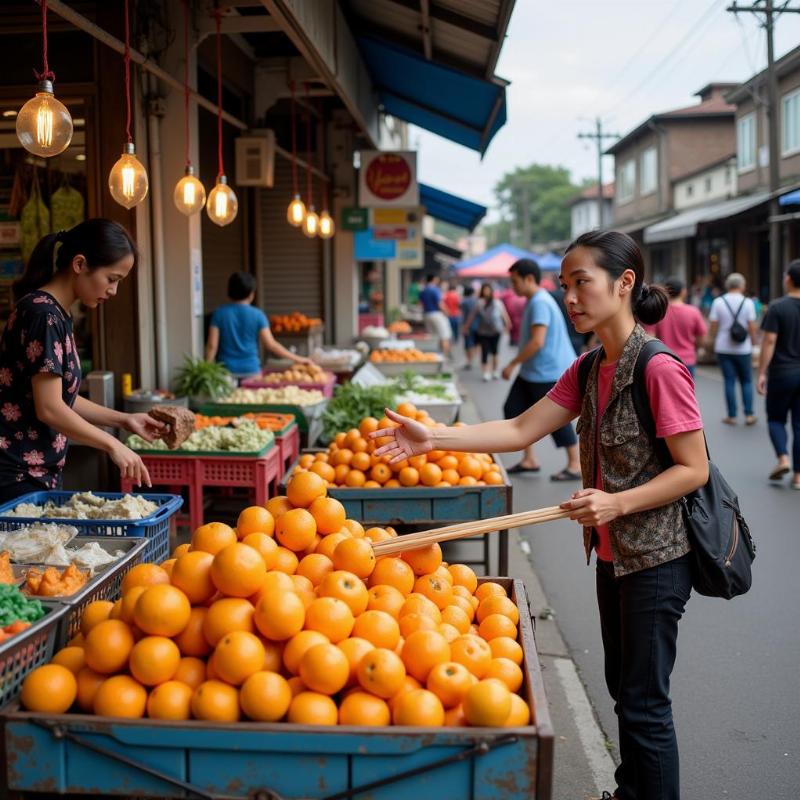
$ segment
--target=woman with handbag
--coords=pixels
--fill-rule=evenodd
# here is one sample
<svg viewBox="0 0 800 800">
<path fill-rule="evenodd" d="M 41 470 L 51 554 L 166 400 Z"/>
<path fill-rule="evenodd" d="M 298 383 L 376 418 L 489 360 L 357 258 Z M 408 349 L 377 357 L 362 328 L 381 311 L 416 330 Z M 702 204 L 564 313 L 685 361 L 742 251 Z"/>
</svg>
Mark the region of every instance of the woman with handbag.
<svg viewBox="0 0 800 800">
<path fill-rule="evenodd" d="M 644 285 L 642 256 L 635 242 L 625 234 L 607 231 L 585 233 L 567 248 L 560 275 L 570 319 L 579 333 L 594 332 L 603 346 L 589 370 L 585 392 L 580 391 L 579 356 L 545 398 L 514 419 L 461 427 L 428 427 L 387 410 L 394 427 L 377 430 L 372 437 L 391 437 L 376 453 L 397 461 L 433 450 L 512 452 L 532 444 L 578 417 L 583 487 L 562 505 L 583 528 L 586 558 L 595 550 L 597 599 L 605 654 L 605 678 L 618 718 L 621 761 L 613 797 L 623 800 L 677 800 L 680 796 L 677 742 L 672 717 L 669 682 L 676 655 L 677 629 L 691 591 L 690 547 L 680 499 L 706 484 L 709 467 L 692 377 L 685 366 L 668 354 L 657 354 L 647 362 L 644 378 L 658 439 L 665 441 L 672 464 L 665 466 L 656 440 L 639 424 L 632 396 L 634 369 L 641 349 L 649 339 L 639 323 L 655 324 L 666 314 L 668 298 L 662 289 Z"/>
</svg>

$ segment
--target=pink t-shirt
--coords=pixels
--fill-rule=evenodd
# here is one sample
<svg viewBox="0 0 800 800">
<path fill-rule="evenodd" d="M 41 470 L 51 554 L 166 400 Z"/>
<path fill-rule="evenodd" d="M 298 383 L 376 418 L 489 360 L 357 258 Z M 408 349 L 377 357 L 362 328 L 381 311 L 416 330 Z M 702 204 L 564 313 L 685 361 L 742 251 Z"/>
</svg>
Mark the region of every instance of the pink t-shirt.
<svg viewBox="0 0 800 800">
<path fill-rule="evenodd" d="M 454 317 L 459 316 L 460 312 L 460 305 L 461 299 L 457 292 L 453 290 L 450 290 L 444 294 L 443 300 L 449 316 Z"/>
<path fill-rule="evenodd" d="M 667 354 L 657 354 L 648 362 L 645 374 L 646 387 L 658 438 L 663 438 L 704 428 L 695 393 L 694 382 L 687 368 Z M 582 397 L 579 386 L 578 365 L 587 354 L 583 354 L 571 365 L 547 395 L 552 401 L 576 414 L 581 414 Z M 598 379 L 597 431 L 598 430 L 609 399 L 617 362 L 600 364 Z M 613 560 L 609 530 L 607 525 L 596 526 L 598 537 L 596 549 L 598 559 L 606 561 Z M 594 488 L 602 489 L 603 485 L 600 469 L 600 458 L 595 458 L 597 467 Z"/>
<path fill-rule="evenodd" d="M 646 326 L 647 332 L 659 339 L 665 344 L 688 365 L 693 366 L 697 364 L 696 348 L 695 344 L 697 337 L 705 336 L 707 332 L 707 326 L 699 309 L 686 303 L 670 304 L 663 320 L 653 326 Z"/>
</svg>

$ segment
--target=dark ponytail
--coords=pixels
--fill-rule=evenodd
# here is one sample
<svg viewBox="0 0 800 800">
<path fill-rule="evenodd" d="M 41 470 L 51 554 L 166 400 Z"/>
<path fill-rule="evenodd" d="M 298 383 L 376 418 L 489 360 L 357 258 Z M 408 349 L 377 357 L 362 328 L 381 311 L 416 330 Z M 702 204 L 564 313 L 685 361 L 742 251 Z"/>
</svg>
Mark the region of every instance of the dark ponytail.
<svg viewBox="0 0 800 800">
<path fill-rule="evenodd" d="M 596 264 L 608 273 L 612 281 L 617 280 L 627 268 L 635 272 L 635 281 L 631 296 L 632 311 L 637 320 L 648 325 L 653 325 L 663 319 L 667 311 L 669 302 L 667 292 L 661 287 L 644 283 L 644 266 L 641 252 L 635 241 L 628 235 L 615 231 L 601 231 L 597 230 L 582 234 L 567 247 L 565 254 L 578 247 L 592 248 Z"/>
<path fill-rule="evenodd" d="M 90 270 L 111 265 L 129 255 L 133 255 L 135 264 L 138 254 L 135 243 L 126 229 L 116 222 L 101 218 L 92 218 L 80 223 L 69 230 L 46 235 L 39 241 L 31 254 L 23 274 L 13 285 L 14 302 L 28 294 L 41 288 L 57 273 L 68 269 L 76 255 L 83 255 Z"/>
</svg>

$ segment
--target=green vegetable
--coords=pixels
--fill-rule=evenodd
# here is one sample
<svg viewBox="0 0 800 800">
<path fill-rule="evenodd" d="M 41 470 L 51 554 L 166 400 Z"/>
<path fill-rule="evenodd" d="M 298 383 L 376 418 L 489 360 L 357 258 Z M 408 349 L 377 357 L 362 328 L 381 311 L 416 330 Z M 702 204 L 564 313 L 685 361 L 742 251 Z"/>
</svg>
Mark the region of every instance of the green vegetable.
<svg viewBox="0 0 800 800">
<path fill-rule="evenodd" d="M 396 406 L 397 390 L 395 385 L 382 385 L 370 387 L 364 387 L 351 383 L 347 383 L 335 387 L 334 397 L 330 401 L 322 417 L 324 439 L 330 441 L 339 431 L 346 431 L 357 426 L 364 417 L 371 416 L 380 419 L 384 414 L 385 408 Z"/>
<path fill-rule="evenodd" d="M 274 440 L 274 435 L 271 431 L 259 428 L 255 422 L 248 420 L 237 420 L 228 426 L 209 426 L 193 433 L 174 452 L 186 451 L 193 452 L 215 451 L 220 452 L 254 452 L 262 450 Z M 134 450 L 147 451 L 163 451 L 168 449 L 166 444 L 160 439 L 150 443 L 135 435 L 128 438 L 127 445 Z"/>
<path fill-rule="evenodd" d="M 423 379 L 411 370 L 406 370 L 394 381 L 399 395 L 409 392 L 414 392 L 420 395 L 446 400 L 450 399 L 450 392 L 445 384 Z"/>
<path fill-rule="evenodd" d="M 4 627 L 18 621 L 33 623 L 45 615 L 45 610 L 40 601 L 25 597 L 17 587 L 9 584 L 1 584 L 0 589 L 0 627 Z"/>
<path fill-rule="evenodd" d="M 203 359 L 186 356 L 183 365 L 178 372 L 176 386 L 176 390 L 179 394 L 190 397 L 206 397 L 214 399 L 221 397 L 229 392 L 234 384 L 230 373 L 223 364 L 216 362 L 210 362 Z"/>
</svg>

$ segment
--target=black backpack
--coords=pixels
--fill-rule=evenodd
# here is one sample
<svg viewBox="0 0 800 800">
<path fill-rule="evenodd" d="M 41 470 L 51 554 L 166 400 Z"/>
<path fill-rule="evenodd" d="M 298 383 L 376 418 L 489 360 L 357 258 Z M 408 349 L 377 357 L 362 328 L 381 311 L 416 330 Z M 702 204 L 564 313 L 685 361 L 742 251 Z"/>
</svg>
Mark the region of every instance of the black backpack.
<svg viewBox="0 0 800 800">
<path fill-rule="evenodd" d="M 747 328 L 737 320 L 738 316 L 746 302 L 745 297 L 736 312 L 734 313 L 727 301 L 722 297 L 723 302 L 726 306 L 733 317 L 732 324 L 729 333 L 731 340 L 736 343 L 742 343 L 746 341 L 749 335 Z"/>
<path fill-rule="evenodd" d="M 730 599 L 748 591 L 752 581 L 751 566 L 755 556 L 756 548 L 748 526 L 741 513 L 737 496 L 709 457 L 709 477 L 706 485 L 680 500 L 692 550 L 692 586 L 701 595 Z M 641 349 L 634 368 L 632 397 L 639 422 L 653 441 L 659 459 L 666 468 L 673 463 L 665 441 L 656 437 L 656 430 L 645 382 L 645 370 L 650 358 L 663 352 L 680 361 L 678 357 L 659 340 L 649 340 Z M 596 359 L 602 356 L 602 348 L 597 348 L 587 354 L 579 364 L 578 373 L 581 396 L 585 394 L 589 372 Z"/>
</svg>

